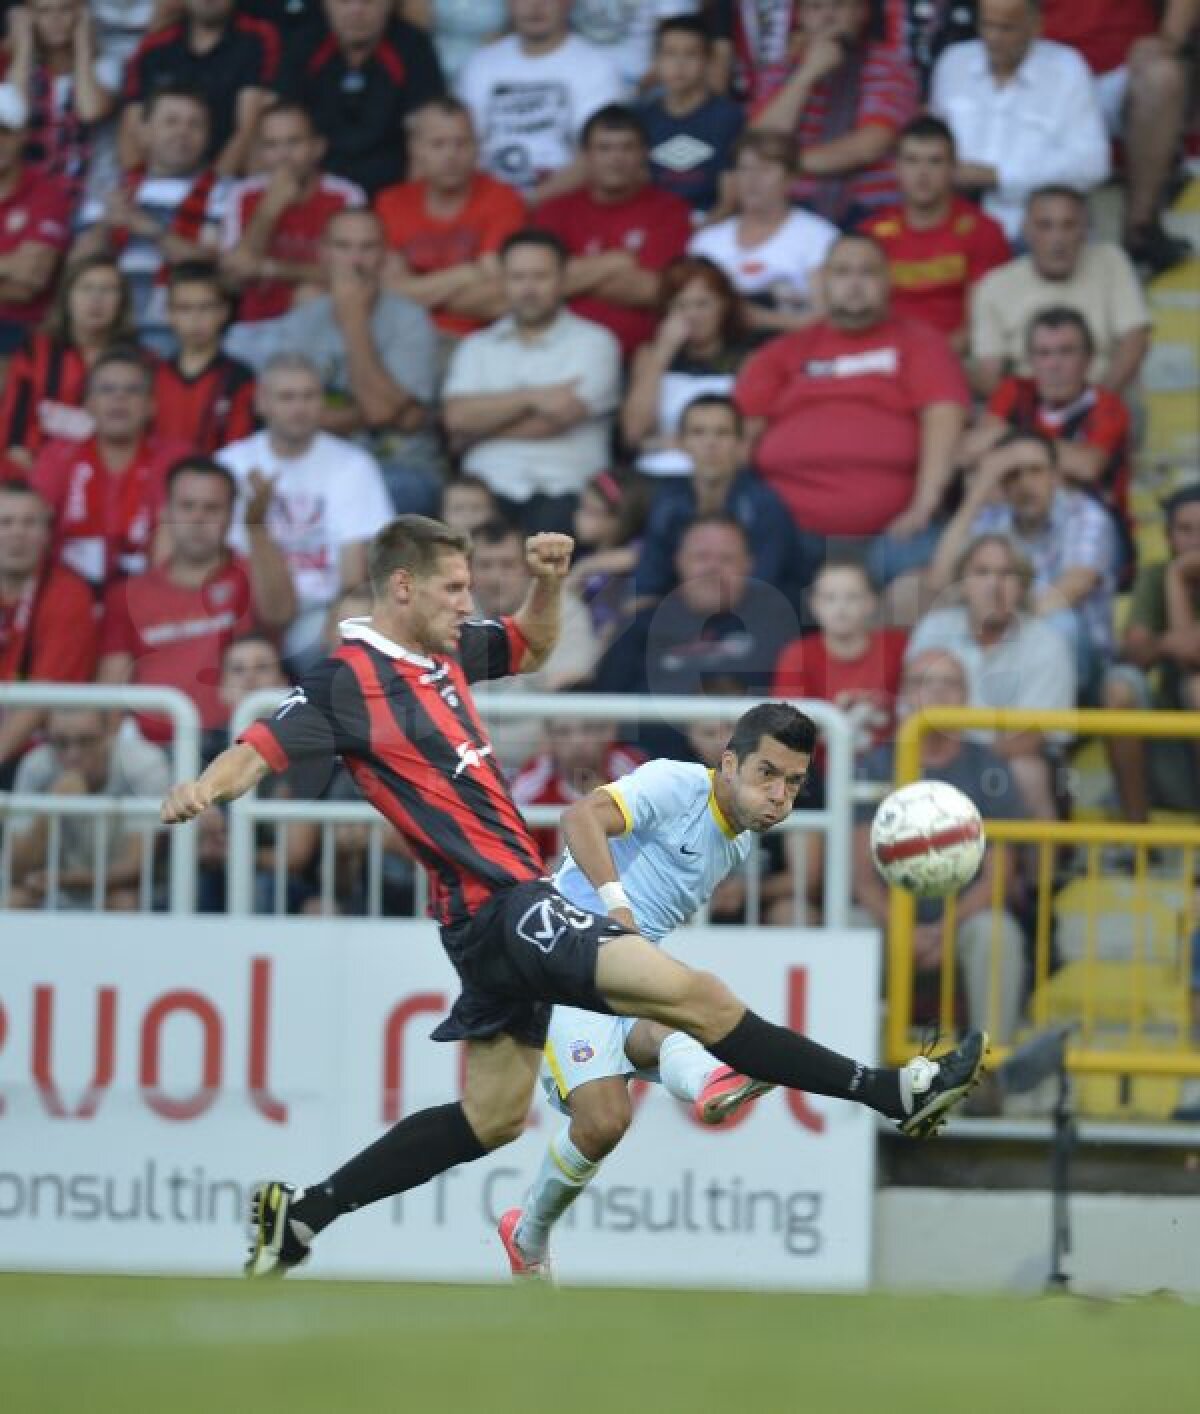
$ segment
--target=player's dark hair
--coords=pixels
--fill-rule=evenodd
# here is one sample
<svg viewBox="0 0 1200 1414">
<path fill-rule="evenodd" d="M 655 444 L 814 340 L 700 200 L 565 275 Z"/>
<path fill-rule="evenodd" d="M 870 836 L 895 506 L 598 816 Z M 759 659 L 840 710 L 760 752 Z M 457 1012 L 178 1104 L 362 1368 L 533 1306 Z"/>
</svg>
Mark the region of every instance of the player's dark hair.
<svg viewBox="0 0 1200 1414">
<path fill-rule="evenodd" d="M 1021 443 L 1034 443 L 1043 449 L 1052 466 L 1057 467 L 1059 459 L 1056 442 L 1035 429 L 1027 429 L 1013 428 L 1000 437 L 995 446 L 995 450 Z"/>
<path fill-rule="evenodd" d="M 714 393 L 700 394 L 688 402 L 679 417 L 679 430 L 682 435 L 689 417 L 694 411 L 712 408 L 719 408 L 730 413 L 734 422 L 735 429 L 740 437 L 744 427 L 743 414 L 733 399 L 726 395 Z"/>
<path fill-rule="evenodd" d="M 592 138 L 597 132 L 622 132 L 634 135 L 644 148 L 647 144 L 646 133 L 639 118 L 633 109 L 624 105 L 615 103 L 605 105 L 592 114 L 583 125 L 580 135 L 580 146 L 585 149 L 589 146 Z"/>
<path fill-rule="evenodd" d="M 185 475 L 197 474 L 217 478 L 224 483 L 229 493 L 230 505 L 236 500 L 238 489 L 237 479 L 229 469 L 211 457 L 198 454 L 187 456 L 175 462 L 169 469 L 166 479 L 166 490 L 168 498 L 178 479 Z"/>
<path fill-rule="evenodd" d="M 816 745 L 817 729 L 812 719 L 788 702 L 768 702 L 750 709 L 738 719 L 726 748 L 740 762 L 757 749 L 763 737 L 769 737 L 790 750 L 812 756 Z"/>
<path fill-rule="evenodd" d="M 1064 328 L 1074 328 L 1081 335 L 1086 353 L 1090 359 L 1095 351 L 1095 341 L 1089 324 L 1085 316 L 1076 309 L 1061 304 L 1040 310 L 1029 322 L 1026 333 L 1026 351 L 1031 349 L 1035 332 L 1041 328 L 1053 330 Z"/>
<path fill-rule="evenodd" d="M 499 251 L 500 260 L 504 260 L 514 249 L 529 246 L 550 251 L 555 257 L 561 267 L 565 267 L 569 259 L 569 253 L 566 246 L 559 237 L 552 233 L 539 228 L 527 227 L 514 232 L 504 240 Z"/>
<path fill-rule="evenodd" d="M 661 20 L 656 27 L 655 38 L 655 48 L 660 47 L 664 39 L 671 34 L 682 34 L 700 40 L 706 52 L 712 51 L 713 37 L 706 22 L 701 16 L 693 14 L 674 16 Z"/>
<path fill-rule="evenodd" d="M 143 378 L 147 391 L 152 390 L 154 379 L 153 367 L 147 355 L 138 347 L 130 344 L 118 344 L 103 350 L 97 357 L 87 372 L 85 383 L 85 397 L 89 395 L 99 374 L 107 367 L 119 365 L 131 366 L 139 370 Z"/>
<path fill-rule="evenodd" d="M 908 140 L 921 141 L 941 141 L 948 147 L 952 155 L 956 152 L 956 142 L 952 129 L 941 119 L 931 114 L 924 113 L 913 119 L 900 131 L 897 141 L 898 146 Z"/>
<path fill-rule="evenodd" d="M 368 551 L 368 577 L 375 596 L 383 596 L 393 572 L 404 570 L 417 578 L 426 577 L 434 571 L 441 556 L 447 552 L 469 555 L 471 540 L 469 536 L 453 530 L 440 521 L 416 514 L 406 514 L 397 517 L 382 527 L 371 540 Z"/>
</svg>

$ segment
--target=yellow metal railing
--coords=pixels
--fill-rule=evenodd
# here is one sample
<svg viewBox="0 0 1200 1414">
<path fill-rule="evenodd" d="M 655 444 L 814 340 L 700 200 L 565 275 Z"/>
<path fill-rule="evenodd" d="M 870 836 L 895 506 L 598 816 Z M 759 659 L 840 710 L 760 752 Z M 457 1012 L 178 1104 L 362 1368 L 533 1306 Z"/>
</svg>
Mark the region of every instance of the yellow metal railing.
<svg viewBox="0 0 1200 1414">
<path fill-rule="evenodd" d="M 999 933 L 1014 851 L 1035 855 L 1036 905 L 1031 999 L 1024 1020 L 1031 1030 L 1069 1020 L 1074 1027 L 1067 1062 L 1079 1075 L 1200 1077 L 1200 1050 L 1191 1044 L 1191 939 L 1196 923 L 1193 869 L 1200 846 L 1200 821 L 1164 823 L 987 821 L 992 862 L 989 1008 L 994 1032 L 1001 955 Z M 920 740 L 929 731 L 1037 732 L 1081 736 L 1136 736 L 1148 739 L 1200 738 L 1200 714 L 1173 712 L 1049 712 L 940 708 L 921 710 L 902 724 L 896 740 L 896 785 L 920 779 Z M 890 1062 L 899 1063 L 911 1055 L 914 1041 L 913 1009 L 915 898 L 895 889 L 890 898 L 885 1049 Z M 1082 938 L 1075 956 L 1060 970 L 1052 971 L 1055 860 L 1059 850 L 1083 850 L 1086 862 L 1080 891 Z M 1105 957 L 1100 937 L 1105 882 L 1099 868 L 1101 846 L 1125 844 L 1134 850 L 1134 870 L 1122 885 L 1132 933 L 1114 957 Z M 957 909 L 951 898 L 944 911 L 938 1006 L 939 1025 L 946 1034 L 955 1030 Z M 1181 851 L 1180 872 L 1167 878 L 1149 877 L 1147 851 L 1155 847 Z M 1009 1048 L 995 1044 L 992 1058 L 1001 1061 Z M 1174 890 L 1178 898 L 1164 902 L 1164 891 Z"/>
</svg>

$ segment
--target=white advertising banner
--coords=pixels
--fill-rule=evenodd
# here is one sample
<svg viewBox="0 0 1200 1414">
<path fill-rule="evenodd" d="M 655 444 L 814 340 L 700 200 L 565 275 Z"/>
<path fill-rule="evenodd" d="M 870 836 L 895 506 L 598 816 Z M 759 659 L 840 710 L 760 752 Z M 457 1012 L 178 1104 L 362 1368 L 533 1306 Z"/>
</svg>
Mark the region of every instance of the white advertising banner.
<svg viewBox="0 0 1200 1414">
<path fill-rule="evenodd" d="M 458 1096 L 462 1048 L 432 1043 L 428 1034 L 456 995 L 456 979 L 428 923 L 13 914 L 0 914 L 0 1268 L 229 1274 L 240 1263 L 246 1194 L 261 1176 L 313 1183 L 407 1113 Z M 638 1084 L 635 1124 L 556 1233 L 557 1267 L 564 1282 L 830 1289 L 865 1286 L 869 1278 L 875 1117 L 856 1105 L 776 1091 L 725 1128 L 705 1128 L 658 1086 Z M 499 1214 L 520 1202 L 548 1137 L 565 1121 L 539 1097 L 522 1140 L 415 1192 L 349 1216 L 320 1237 L 309 1269 L 313 1275 L 457 1281 L 507 1279 L 507 1262 L 494 1231 Z M 671 950 L 722 975 L 755 1010 L 868 1062 L 875 1058 L 880 945 L 874 932 L 695 929 L 675 935 Z"/>
</svg>

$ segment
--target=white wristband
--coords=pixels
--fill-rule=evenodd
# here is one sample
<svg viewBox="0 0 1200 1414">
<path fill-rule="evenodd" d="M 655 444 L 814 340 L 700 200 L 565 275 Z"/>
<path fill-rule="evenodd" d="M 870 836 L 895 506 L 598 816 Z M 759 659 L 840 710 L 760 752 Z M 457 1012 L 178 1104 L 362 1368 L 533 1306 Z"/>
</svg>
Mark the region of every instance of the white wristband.
<svg viewBox="0 0 1200 1414">
<path fill-rule="evenodd" d="M 617 908 L 621 908 L 631 911 L 628 898 L 623 886 L 620 881 L 612 881 L 599 886 L 597 892 L 606 910 L 610 913 Z"/>
</svg>

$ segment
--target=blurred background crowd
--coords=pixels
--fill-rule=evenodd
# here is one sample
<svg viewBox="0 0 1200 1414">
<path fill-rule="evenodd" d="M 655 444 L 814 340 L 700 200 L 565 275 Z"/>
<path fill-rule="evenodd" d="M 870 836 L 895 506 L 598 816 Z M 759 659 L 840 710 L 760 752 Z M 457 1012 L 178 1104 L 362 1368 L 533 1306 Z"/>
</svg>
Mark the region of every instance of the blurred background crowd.
<svg viewBox="0 0 1200 1414">
<path fill-rule="evenodd" d="M 179 687 L 197 705 L 210 752 L 227 742 L 230 715 L 250 691 L 285 687 L 336 639 L 338 620 L 367 612 L 365 545 L 394 512 L 430 513 L 472 533 L 476 607 L 486 616 L 515 609 L 527 586 L 522 537 L 542 528 L 571 532 L 578 546 L 560 647 L 540 672 L 496 691 L 816 697 L 851 714 L 863 776 L 889 781 L 895 721 L 918 705 L 1200 708 L 1200 266 L 1187 239 L 1198 213 L 1197 0 L 91 0 L 29 0 L 0 10 L 0 679 Z M 33 793 L 156 795 L 167 782 L 164 718 L 16 707 L 0 712 L 0 787 Z M 495 745 L 521 804 L 564 803 L 658 751 L 715 762 L 722 729 L 571 722 L 567 695 L 562 720 L 497 723 Z M 1076 740 L 1032 731 L 931 738 L 926 768 L 965 787 L 990 814 L 1053 819 L 1081 803 Z M 1097 753 L 1107 799 L 1127 820 L 1200 805 L 1196 748 L 1127 738 Z M 46 817 L 7 820 L 11 906 L 94 904 L 94 827 L 70 820 L 48 900 Z M 313 903 L 318 828 L 298 825 L 258 850 L 264 886 L 285 869 L 290 909 Z M 146 841 L 117 827 L 107 833 L 103 904 L 130 907 Z M 338 906 L 360 908 L 362 831 L 338 831 Z M 204 821 L 202 906 L 223 906 L 224 821 Z M 763 915 L 792 918 L 786 851 L 767 858 Z M 986 878 L 959 903 L 958 929 L 970 989 L 971 920 L 991 898 Z M 276 782 L 283 794 L 354 793 L 339 777 Z M 397 899 L 411 889 L 411 867 L 393 840 L 384 873 Z M 882 921 L 887 903 L 862 855 L 859 904 Z M 714 917 L 739 918 L 745 889 L 735 878 L 716 897 Z"/>
</svg>

